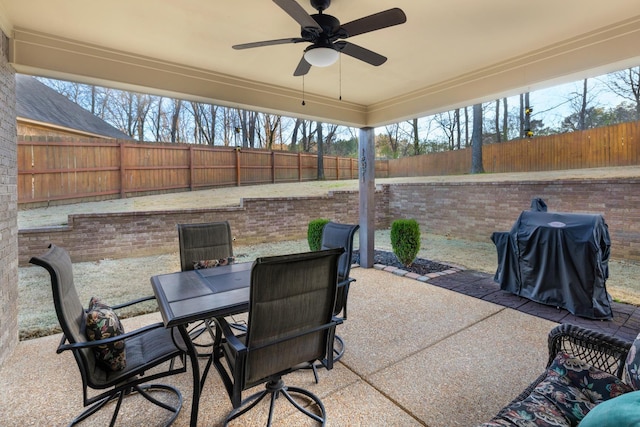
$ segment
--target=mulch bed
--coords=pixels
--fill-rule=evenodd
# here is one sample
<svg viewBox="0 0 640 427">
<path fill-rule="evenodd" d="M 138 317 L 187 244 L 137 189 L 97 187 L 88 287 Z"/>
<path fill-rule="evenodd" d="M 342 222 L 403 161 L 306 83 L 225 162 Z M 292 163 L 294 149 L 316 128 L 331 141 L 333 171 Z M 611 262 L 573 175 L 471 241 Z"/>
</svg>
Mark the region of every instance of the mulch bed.
<svg viewBox="0 0 640 427">
<path fill-rule="evenodd" d="M 421 275 L 425 275 L 431 273 L 441 272 L 450 269 L 450 267 L 439 263 L 420 258 L 416 258 L 411 266 L 405 266 L 399 262 L 397 258 L 393 252 L 374 250 L 374 263 L 401 268 L 401 269 Z M 352 263 L 359 264 L 360 257 L 359 256 L 359 250 L 353 250 Z"/>
</svg>

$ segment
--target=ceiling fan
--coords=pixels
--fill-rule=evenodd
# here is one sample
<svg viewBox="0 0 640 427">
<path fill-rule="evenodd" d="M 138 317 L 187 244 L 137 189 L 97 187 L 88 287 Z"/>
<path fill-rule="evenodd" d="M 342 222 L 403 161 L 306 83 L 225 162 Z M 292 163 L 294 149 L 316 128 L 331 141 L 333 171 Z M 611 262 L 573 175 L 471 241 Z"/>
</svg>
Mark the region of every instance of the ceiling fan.
<svg viewBox="0 0 640 427">
<path fill-rule="evenodd" d="M 303 56 L 294 72 L 294 76 L 301 76 L 307 74 L 312 66 L 326 67 L 333 64 L 338 58 L 340 52 L 375 66 L 379 66 L 386 62 L 387 58 L 377 53 L 347 41 L 341 40 L 365 33 L 401 24 L 406 22 L 406 16 L 400 8 L 394 8 L 377 13 L 343 24 L 336 18 L 322 12 L 330 6 L 331 0 L 310 0 L 311 6 L 318 10 L 317 14 L 310 15 L 294 0 L 272 0 L 301 25 L 301 37 L 270 40 L 234 45 L 233 49 L 244 49 L 274 45 L 305 42 L 312 43 L 305 50 Z"/>
</svg>

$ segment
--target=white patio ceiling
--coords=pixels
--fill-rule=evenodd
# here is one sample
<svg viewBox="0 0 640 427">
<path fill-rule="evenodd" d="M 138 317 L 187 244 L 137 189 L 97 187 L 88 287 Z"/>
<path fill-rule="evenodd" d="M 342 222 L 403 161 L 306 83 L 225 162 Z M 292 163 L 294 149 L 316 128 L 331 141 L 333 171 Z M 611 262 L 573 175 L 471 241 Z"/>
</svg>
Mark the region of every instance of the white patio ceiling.
<svg viewBox="0 0 640 427">
<path fill-rule="evenodd" d="M 238 51 L 231 48 L 234 44 L 299 36 L 300 26 L 271 0 L 122 0 L 100 1 L 74 0 L 0 0 L 0 27 L 12 39 L 10 61 L 18 72 L 104 85 L 326 121 L 360 127 L 372 127 L 466 105 L 640 64 L 640 2 L 636 0 L 483 0 L 334 0 L 327 12 L 343 23 L 396 6 L 408 15 L 405 24 L 354 37 L 347 40 L 389 57 L 387 62 L 378 68 L 346 56 L 329 68 L 312 68 L 304 80 L 306 106 L 301 105 L 303 79 L 292 75 L 307 43 L 272 46 Z M 306 11 L 314 13 L 308 0 L 298 0 Z"/>
</svg>

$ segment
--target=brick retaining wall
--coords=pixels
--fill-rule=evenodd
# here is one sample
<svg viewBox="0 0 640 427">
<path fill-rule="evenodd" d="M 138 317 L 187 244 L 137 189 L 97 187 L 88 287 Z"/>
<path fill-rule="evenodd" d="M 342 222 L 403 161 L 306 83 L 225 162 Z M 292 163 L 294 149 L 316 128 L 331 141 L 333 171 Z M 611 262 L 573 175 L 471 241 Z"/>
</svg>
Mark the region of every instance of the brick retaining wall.
<svg viewBox="0 0 640 427">
<path fill-rule="evenodd" d="M 547 203 L 549 211 L 562 212 L 603 214 L 612 239 L 612 258 L 640 261 L 640 179 L 612 178 L 613 179 L 578 180 L 499 182 L 394 184 L 389 192 L 389 218 L 415 218 L 419 223 L 422 231 L 475 241 L 489 241 L 493 231 L 509 231 L 521 212 L 529 209 L 532 197 L 540 197 Z"/>
<path fill-rule="evenodd" d="M 531 198 L 540 197 L 546 201 L 549 211 L 604 214 L 612 239 L 612 257 L 640 261 L 640 179 L 604 179 L 600 180 L 584 180 L 504 182 L 385 184 L 376 193 L 376 228 L 387 229 L 395 218 L 415 218 L 420 223 L 421 231 L 475 241 L 488 241 L 493 231 L 505 231 L 511 228 L 521 211 L 529 209 Z M 305 238 L 308 221 L 322 217 L 341 222 L 354 223 L 358 221 L 358 192 L 344 191 L 320 197 L 245 199 L 240 207 L 195 210 L 140 212 L 132 213 L 71 215 L 69 226 L 19 231 L 19 265 L 25 265 L 31 255 L 43 252 L 51 241 L 69 250 L 74 261 L 87 261 L 108 258 L 136 257 L 172 252 L 178 249 L 176 224 L 181 223 L 229 220 L 238 245 Z"/>
<path fill-rule="evenodd" d="M 173 210 L 108 214 L 91 214 L 71 215 L 68 226 L 51 227 L 19 231 L 19 265 L 27 265 L 31 256 L 44 252 L 50 242 L 68 250 L 74 262 L 97 260 L 107 258 L 137 257 L 174 252 L 178 250 L 176 223 L 208 222 L 229 220 L 237 245 L 243 245 L 306 238 L 308 222 L 313 219 L 326 218 L 343 223 L 357 223 L 359 219 L 358 191 L 336 191 L 322 197 L 245 199 L 239 207 L 209 209 Z M 387 228 L 389 224 L 387 215 L 388 197 L 385 191 L 376 191 L 376 228 Z"/>
</svg>

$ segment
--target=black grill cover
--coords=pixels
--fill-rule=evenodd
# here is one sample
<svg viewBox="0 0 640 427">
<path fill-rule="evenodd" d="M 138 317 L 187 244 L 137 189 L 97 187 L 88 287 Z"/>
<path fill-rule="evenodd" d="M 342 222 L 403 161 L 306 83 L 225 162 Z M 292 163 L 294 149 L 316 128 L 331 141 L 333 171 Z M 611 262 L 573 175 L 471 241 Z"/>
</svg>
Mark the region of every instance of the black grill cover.
<svg viewBox="0 0 640 427">
<path fill-rule="evenodd" d="M 610 239 L 607 226 L 602 215 L 585 214 L 555 213 L 540 211 L 523 211 L 510 232 L 496 232 L 492 234 L 492 240 L 496 246 L 498 255 L 498 266 L 494 279 L 502 289 L 537 302 L 564 308 L 574 315 L 594 319 L 612 319 L 612 314 L 609 295 L 606 290 L 605 283 L 608 276 L 608 263 L 610 251 Z"/>
</svg>

